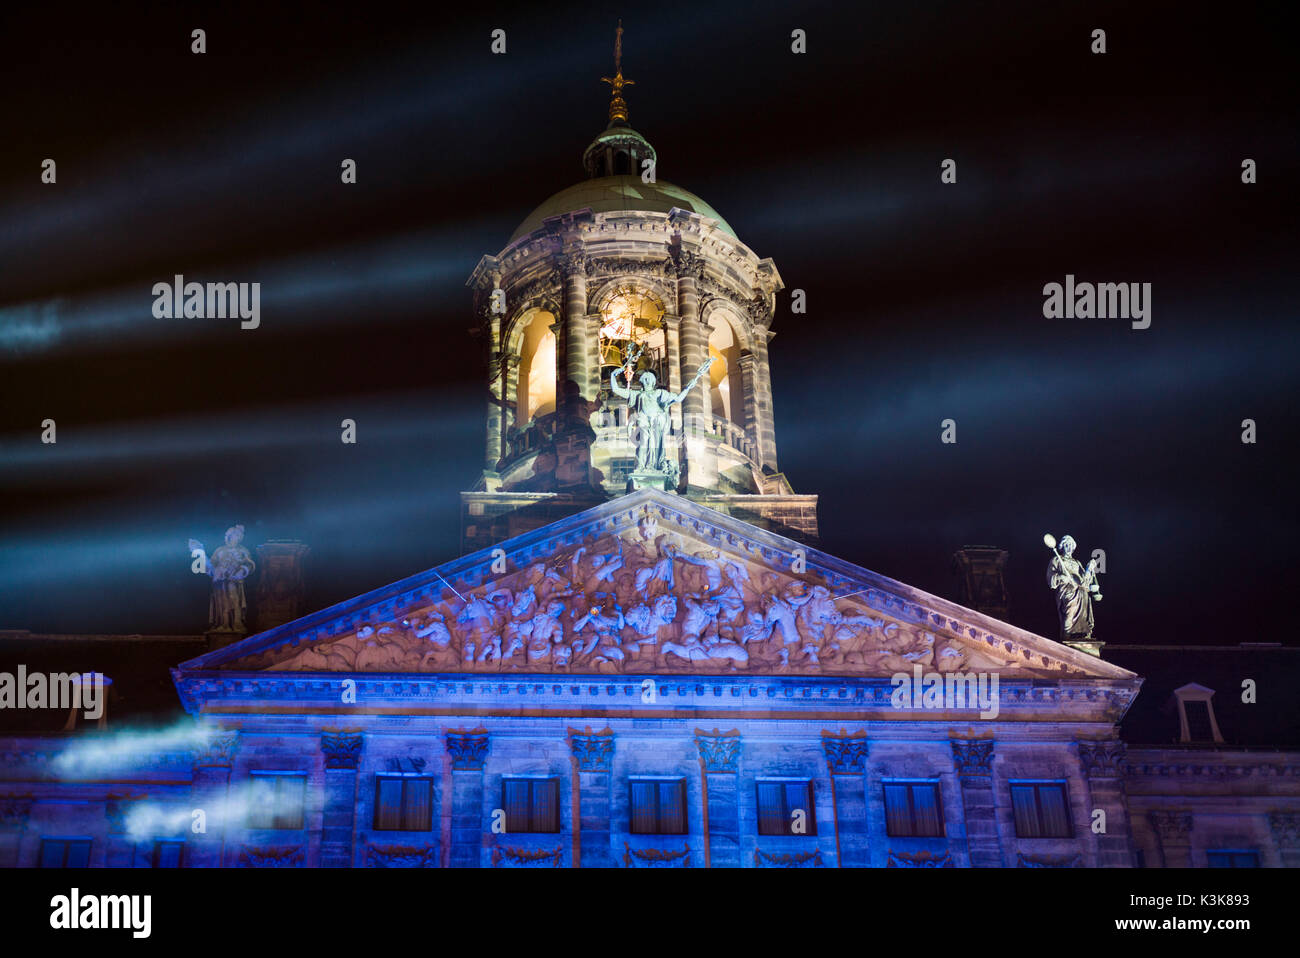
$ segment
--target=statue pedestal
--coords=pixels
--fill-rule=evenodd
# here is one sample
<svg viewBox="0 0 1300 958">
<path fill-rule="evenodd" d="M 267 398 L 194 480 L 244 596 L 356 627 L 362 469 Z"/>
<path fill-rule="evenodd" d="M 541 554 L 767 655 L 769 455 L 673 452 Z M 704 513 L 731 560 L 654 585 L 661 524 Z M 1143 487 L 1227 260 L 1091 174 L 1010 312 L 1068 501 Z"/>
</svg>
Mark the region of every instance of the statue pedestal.
<svg viewBox="0 0 1300 958">
<path fill-rule="evenodd" d="M 626 492 L 631 493 L 637 490 L 647 488 L 676 493 L 676 483 L 667 474 L 660 472 L 634 472 L 628 475 Z"/>
<path fill-rule="evenodd" d="M 1101 650 L 1105 643 L 1104 641 L 1092 640 L 1063 640 L 1063 644 L 1074 649 L 1099 658 L 1101 657 Z"/>
</svg>

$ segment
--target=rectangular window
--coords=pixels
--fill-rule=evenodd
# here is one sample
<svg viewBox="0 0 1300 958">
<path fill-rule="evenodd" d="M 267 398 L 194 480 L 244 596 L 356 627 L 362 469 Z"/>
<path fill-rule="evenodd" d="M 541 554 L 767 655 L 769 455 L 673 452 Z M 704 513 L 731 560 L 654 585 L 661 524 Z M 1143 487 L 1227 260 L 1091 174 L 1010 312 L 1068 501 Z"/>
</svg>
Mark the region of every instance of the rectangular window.
<svg viewBox="0 0 1300 958">
<path fill-rule="evenodd" d="M 631 780 L 630 787 L 631 832 L 636 834 L 687 835 L 685 796 L 685 780 L 672 780 Z"/>
<path fill-rule="evenodd" d="M 151 868 L 180 868 L 182 864 L 184 842 L 175 840 L 157 840 L 154 844 L 151 862 Z"/>
<path fill-rule="evenodd" d="M 506 833 L 559 833 L 560 827 L 558 789 L 558 779 L 507 778 L 503 780 L 502 807 L 506 814 Z"/>
<path fill-rule="evenodd" d="M 1260 867 L 1258 852 L 1251 850 L 1212 850 L 1207 852 L 1208 862 L 1209 867 L 1224 868 L 1256 868 Z"/>
<path fill-rule="evenodd" d="M 289 773 L 253 771 L 251 775 L 251 791 L 247 822 L 247 827 L 251 829 L 301 829 L 303 825 L 306 776 L 302 773 Z"/>
<path fill-rule="evenodd" d="M 1017 838 L 1071 838 L 1073 834 L 1065 783 L 1061 782 L 1044 783 L 1011 783 L 1010 787 Z"/>
<path fill-rule="evenodd" d="M 887 833 L 890 837 L 940 837 L 945 834 L 942 810 L 940 786 L 937 781 L 888 781 L 883 783 Z"/>
<path fill-rule="evenodd" d="M 1183 703 L 1189 731 L 1189 742 L 1210 742 L 1214 741 L 1213 729 L 1211 724 L 1209 702 L 1204 700 L 1184 700 Z"/>
<path fill-rule="evenodd" d="M 88 868 L 91 839 L 41 839 L 39 868 Z"/>
<path fill-rule="evenodd" d="M 812 785 L 810 780 L 794 781 L 758 780 L 756 784 L 758 820 L 758 834 L 763 835 L 816 835 L 816 824 Z M 795 830 L 796 823 L 802 823 L 800 830 Z"/>
<path fill-rule="evenodd" d="M 413 777 L 390 775 L 378 775 L 376 781 L 374 829 L 382 830 L 429 831 L 432 826 L 432 779 L 423 777 Z"/>
</svg>

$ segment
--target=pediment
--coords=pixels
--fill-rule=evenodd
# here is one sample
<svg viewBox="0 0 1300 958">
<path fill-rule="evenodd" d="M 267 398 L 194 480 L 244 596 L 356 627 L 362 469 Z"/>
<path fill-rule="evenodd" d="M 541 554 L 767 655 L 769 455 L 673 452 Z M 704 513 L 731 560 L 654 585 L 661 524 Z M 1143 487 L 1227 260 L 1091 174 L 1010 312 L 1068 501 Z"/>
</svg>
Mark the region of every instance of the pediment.
<svg viewBox="0 0 1300 958">
<path fill-rule="evenodd" d="M 1107 662 L 868 571 L 670 493 L 641 490 L 544 527 L 187 662 L 179 670 L 230 670 L 246 672 L 375 673 L 771 674 L 886 677 L 920 667 L 927 672 L 997 672 L 1007 678 L 1132 678 L 1130 673 Z"/>
</svg>

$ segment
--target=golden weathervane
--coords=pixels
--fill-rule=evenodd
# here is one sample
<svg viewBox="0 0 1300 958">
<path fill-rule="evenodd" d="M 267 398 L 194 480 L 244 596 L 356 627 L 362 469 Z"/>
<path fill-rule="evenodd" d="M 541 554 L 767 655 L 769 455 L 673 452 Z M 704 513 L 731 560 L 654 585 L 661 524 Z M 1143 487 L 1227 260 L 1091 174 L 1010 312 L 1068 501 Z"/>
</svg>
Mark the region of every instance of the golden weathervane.
<svg viewBox="0 0 1300 958">
<path fill-rule="evenodd" d="M 629 118 L 627 105 L 622 96 L 622 88 L 627 85 L 634 85 L 635 81 L 624 78 L 621 69 L 621 41 L 623 30 L 620 19 L 616 30 L 615 57 L 616 72 L 614 77 L 601 77 L 602 82 L 610 83 L 612 94 L 609 111 L 610 124 L 617 122 L 627 123 Z"/>
</svg>

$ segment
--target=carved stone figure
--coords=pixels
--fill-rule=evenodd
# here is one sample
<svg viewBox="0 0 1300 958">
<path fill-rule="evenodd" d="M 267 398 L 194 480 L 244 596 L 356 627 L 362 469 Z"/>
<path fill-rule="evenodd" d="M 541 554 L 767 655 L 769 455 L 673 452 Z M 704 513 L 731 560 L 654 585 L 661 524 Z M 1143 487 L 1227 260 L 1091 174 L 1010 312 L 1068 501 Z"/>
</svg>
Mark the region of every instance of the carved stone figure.
<svg viewBox="0 0 1300 958">
<path fill-rule="evenodd" d="M 207 559 L 206 568 L 212 582 L 209 616 L 209 631 L 240 633 L 246 633 L 245 617 L 247 609 L 244 581 L 257 569 L 250 552 L 242 543 L 244 536 L 244 525 L 235 525 L 226 531 L 224 545 L 216 549 Z M 200 542 L 190 539 L 190 549 L 203 548 Z"/>
<path fill-rule="evenodd" d="M 660 595 L 649 604 L 643 603 L 634 607 L 628 611 L 625 617 L 627 624 L 634 630 L 635 636 L 623 646 L 630 660 L 642 657 L 642 646 L 654 646 L 658 643 L 661 630 L 672 624 L 676 617 L 678 609 L 676 597 L 671 595 Z M 652 665 L 654 658 L 652 648 L 648 657 Z"/>
<path fill-rule="evenodd" d="M 548 602 L 545 612 L 538 612 L 531 620 L 527 651 L 527 659 L 530 664 L 543 664 L 559 660 L 552 657 L 553 648 L 558 651 L 562 646 L 564 629 L 562 619 L 565 608 L 564 602 L 553 599 Z"/>
<path fill-rule="evenodd" d="M 1048 585 L 1055 591 L 1062 641 L 1091 641 L 1094 624 L 1092 604 L 1094 598 L 1101 600 L 1097 578 L 1097 567 L 1094 559 L 1086 567 L 1073 557 L 1076 547 L 1076 541 L 1069 535 L 1062 536 L 1058 549 L 1054 538 L 1047 534 L 1043 539 L 1054 552 L 1047 573 Z"/>
<path fill-rule="evenodd" d="M 428 649 L 420 655 L 419 670 L 424 671 L 438 671 L 454 668 L 460 658 L 443 613 L 435 608 L 426 611 L 424 615 L 411 619 L 403 620 L 403 625 L 410 629 L 412 634 Z"/>
<path fill-rule="evenodd" d="M 629 410 L 635 417 L 636 440 L 637 446 L 636 473 L 666 473 L 669 462 L 665 442 L 670 420 L 669 413 L 672 405 L 681 403 L 707 372 L 713 361 L 711 356 L 700 368 L 684 389 L 677 393 L 657 387 L 655 374 L 647 370 L 639 376 L 640 389 L 631 388 L 630 378 L 632 369 L 631 363 L 614 370 L 610 377 L 611 389 L 617 395 L 627 400 Z M 628 382 L 628 386 L 620 386 L 617 381 L 620 371 Z"/>
<path fill-rule="evenodd" d="M 576 635 L 590 627 L 585 643 L 575 643 L 573 664 L 595 666 L 600 671 L 615 671 L 614 665 L 621 662 L 626 658 L 621 646 L 621 631 L 626 624 L 621 608 L 608 593 L 596 593 L 595 598 L 598 603 L 575 621 L 573 630 Z M 613 609 L 614 615 L 605 614 L 606 607 Z"/>
</svg>

